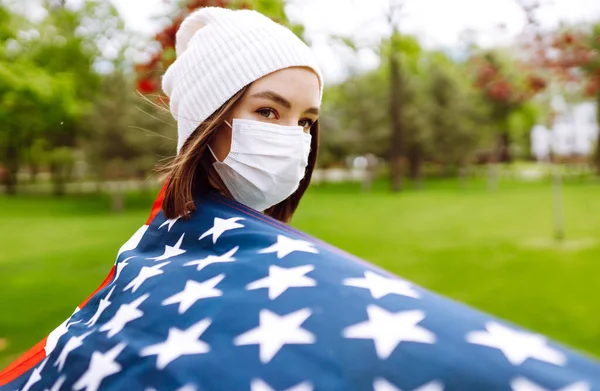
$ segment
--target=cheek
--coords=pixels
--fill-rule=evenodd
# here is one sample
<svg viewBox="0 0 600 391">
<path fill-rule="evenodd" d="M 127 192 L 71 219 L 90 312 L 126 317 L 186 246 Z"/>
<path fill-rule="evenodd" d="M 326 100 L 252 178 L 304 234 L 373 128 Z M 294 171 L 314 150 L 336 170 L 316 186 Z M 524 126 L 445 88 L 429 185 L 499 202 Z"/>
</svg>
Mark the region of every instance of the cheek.
<svg viewBox="0 0 600 391">
<path fill-rule="evenodd" d="M 223 161 L 230 152 L 231 144 L 232 132 L 228 125 L 226 125 L 221 127 L 218 132 L 214 135 L 210 145 L 213 150 L 219 161 Z"/>
</svg>

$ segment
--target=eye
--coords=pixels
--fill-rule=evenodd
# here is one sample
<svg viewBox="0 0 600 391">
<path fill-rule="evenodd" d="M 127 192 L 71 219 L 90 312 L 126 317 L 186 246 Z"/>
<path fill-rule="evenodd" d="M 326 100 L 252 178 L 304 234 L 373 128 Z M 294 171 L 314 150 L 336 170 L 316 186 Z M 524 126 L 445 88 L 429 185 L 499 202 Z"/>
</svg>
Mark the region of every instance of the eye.
<svg viewBox="0 0 600 391">
<path fill-rule="evenodd" d="M 268 108 L 262 108 L 256 111 L 256 113 L 268 119 L 277 119 L 278 117 L 277 113 L 274 109 Z"/>
<path fill-rule="evenodd" d="M 314 121 L 310 119 L 306 118 L 301 120 L 298 123 L 298 125 L 303 127 L 305 131 L 310 129 L 314 123 Z"/>
</svg>

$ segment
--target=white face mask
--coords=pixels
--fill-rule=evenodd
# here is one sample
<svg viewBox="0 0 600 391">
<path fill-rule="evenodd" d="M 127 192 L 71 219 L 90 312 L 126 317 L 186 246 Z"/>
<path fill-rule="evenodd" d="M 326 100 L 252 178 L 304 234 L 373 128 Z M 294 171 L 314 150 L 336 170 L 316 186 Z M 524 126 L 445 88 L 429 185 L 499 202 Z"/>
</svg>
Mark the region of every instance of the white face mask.
<svg viewBox="0 0 600 391">
<path fill-rule="evenodd" d="M 239 202 L 258 211 L 263 211 L 277 204 L 286 199 L 296 191 L 307 167 L 312 135 L 304 132 L 302 126 L 284 126 L 246 119 L 233 119 L 231 148 L 229 153 L 223 162 L 218 161 L 211 148 L 209 149 L 217 161 L 213 165 L 215 169 L 234 198 Z"/>
</svg>

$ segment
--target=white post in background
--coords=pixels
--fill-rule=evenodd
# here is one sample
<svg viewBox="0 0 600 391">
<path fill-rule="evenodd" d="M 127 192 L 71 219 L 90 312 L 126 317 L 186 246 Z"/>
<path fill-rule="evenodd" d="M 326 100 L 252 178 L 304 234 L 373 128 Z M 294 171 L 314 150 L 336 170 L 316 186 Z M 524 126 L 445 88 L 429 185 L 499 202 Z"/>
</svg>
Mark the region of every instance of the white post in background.
<svg viewBox="0 0 600 391">
<path fill-rule="evenodd" d="M 552 188 L 552 203 L 554 227 L 553 232 L 554 239 L 561 244 L 566 239 L 563 194 L 563 180 L 562 167 L 557 163 L 557 155 L 568 153 L 568 143 L 565 143 L 564 137 L 574 131 L 573 126 L 575 125 L 572 120 L 568 105 L 562 97 L 559 96 L 552 100 L 554 108 L 557 114 L 554 119 L 552 125 L 552 141 L 551 145 L 553 158 L 551 162 L 551 167 L 553 183 Z"/>
<path fill-rule="evenodd" d="M 566 236 L 565 230 L 564 215 L 563 190 L 562 191 L 563 184 L 561 168 L 554 162 L 552 163 L 553 189 L 553 203 L 554 225 L 554 238 L 558 243 L 563 242 Z"/>
</svg>

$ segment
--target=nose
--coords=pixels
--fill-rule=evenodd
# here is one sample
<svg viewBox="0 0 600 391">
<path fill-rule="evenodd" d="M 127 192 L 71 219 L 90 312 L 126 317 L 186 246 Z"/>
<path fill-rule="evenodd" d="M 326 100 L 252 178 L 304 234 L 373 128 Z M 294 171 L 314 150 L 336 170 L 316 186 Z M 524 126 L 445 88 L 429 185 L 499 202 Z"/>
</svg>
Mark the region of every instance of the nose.
<svg viewBox="0 0 600 391">
<path fill-rule="evenodd" d="M 299 120 L 289 119 L 290 120 L 286 120 L 280 123 L 283 125 L 286 126 L 299 126 L 298 123 Z"/>
</svg>

